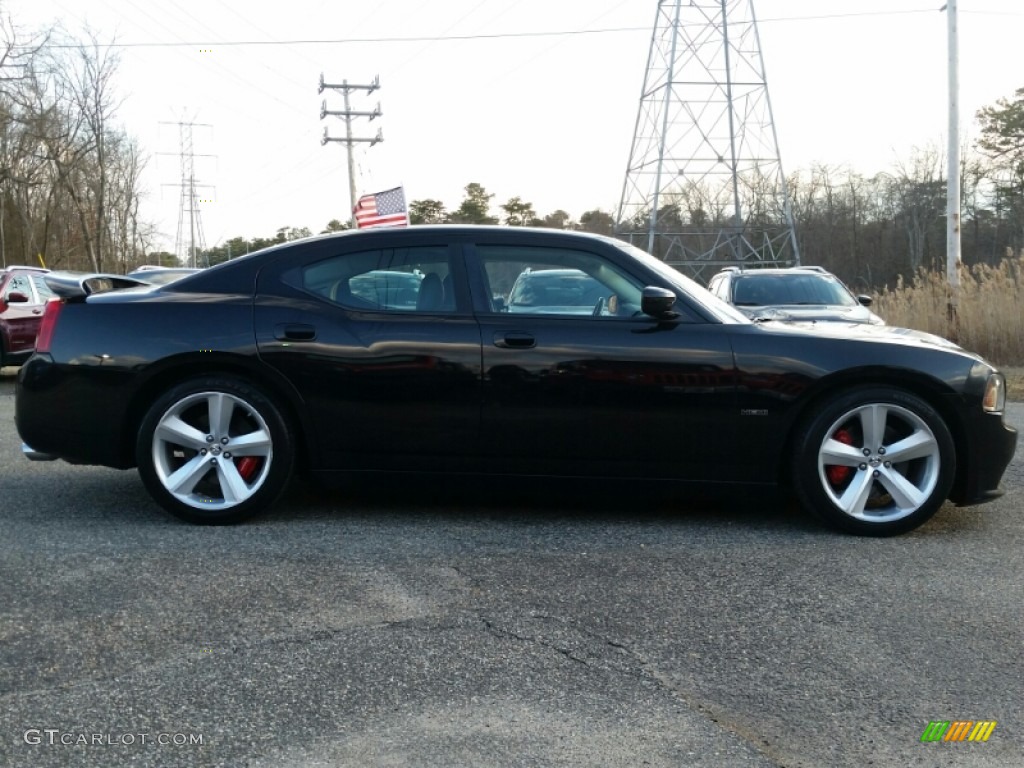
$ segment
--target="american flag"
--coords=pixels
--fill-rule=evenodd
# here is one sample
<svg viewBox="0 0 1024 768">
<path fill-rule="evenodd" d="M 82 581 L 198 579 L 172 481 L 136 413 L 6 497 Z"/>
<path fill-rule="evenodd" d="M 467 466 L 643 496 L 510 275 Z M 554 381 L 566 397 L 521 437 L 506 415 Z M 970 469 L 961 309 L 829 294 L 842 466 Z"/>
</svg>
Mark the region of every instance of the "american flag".
<svg viewBox="0 0 1024 768">
<path fill-rule="evenodd" d="M 354 210 L 357 228 L 408 226 L 408 218 L 403 187 L 397 187 L 392 189 L 362 196 L 358 201 Z"/>
</svg>

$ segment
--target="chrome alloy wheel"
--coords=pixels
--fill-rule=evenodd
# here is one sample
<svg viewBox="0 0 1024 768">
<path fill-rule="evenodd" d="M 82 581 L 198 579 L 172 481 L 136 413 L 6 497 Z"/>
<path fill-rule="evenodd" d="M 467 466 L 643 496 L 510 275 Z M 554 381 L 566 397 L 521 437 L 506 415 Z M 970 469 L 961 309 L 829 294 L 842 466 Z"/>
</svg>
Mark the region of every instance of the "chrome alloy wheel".
<svg viewBox="0 0 1024 768">
<path fill-rule="evenodd" d="M 179 502 L 198 509 L 228 509 L 244 502 L 258 491 L 269 474 L 273 458 L 273 443 L 269 427 L 261 415 L 240 397 L 228 393 L 211 391 L 191 394 L 175 402 L 159 418 L 152 439 L 152 462 L 158 481 Z"/>
<path fill-rule="evenodd" d="M 887 403 L 867 403 L 846 412 L 828 429 L 818 451 L 818 477 L 826 494 L 839 510 L 854 519 L 868 523 L 884 523 L 900 520 L 914 513 L 931 498 L 939 481 L 942 461 L 939 442 L 932 430 L 920 416 L 904 407 Z"/>
</svg>

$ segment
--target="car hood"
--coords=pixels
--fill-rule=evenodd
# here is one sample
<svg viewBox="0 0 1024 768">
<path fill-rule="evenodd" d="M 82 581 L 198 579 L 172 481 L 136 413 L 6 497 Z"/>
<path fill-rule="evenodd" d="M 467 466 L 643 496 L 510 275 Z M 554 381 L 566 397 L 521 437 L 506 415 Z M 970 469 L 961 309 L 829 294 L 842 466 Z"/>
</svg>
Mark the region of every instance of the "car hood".
<svg viewBox="0 0 1024 768">
<path fill-rule="evenodd" d="M 913 346 L 927 346 L 952 351 L 970 356 L 981 360 L 980 356 L 966 350 L 944 337 L 918 330 L 885 325 L 851 322 L 826 322 L 763 321 L 756 324 L 765 331 L 820 337 L 839 338 L 899 344 Z"/>
<path fill-rule="evenodd" d="M 739 307 L 750 319 L 759 320 L 800 321 L 858 323 L 865 323 L 881 325 L 884 321 L 864 306 L 810 305 L 787 305 L 767 307 Z"/>
</svg>

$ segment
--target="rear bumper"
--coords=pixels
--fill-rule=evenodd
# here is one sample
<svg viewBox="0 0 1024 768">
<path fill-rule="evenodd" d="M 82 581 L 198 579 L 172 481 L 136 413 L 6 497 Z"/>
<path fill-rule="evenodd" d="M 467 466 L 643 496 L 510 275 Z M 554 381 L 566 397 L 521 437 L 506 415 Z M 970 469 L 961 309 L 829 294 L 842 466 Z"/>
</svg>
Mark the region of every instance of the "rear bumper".
<svg viewBox="0 0 1024 768">
<path fill-rule="evenodd" d="M 23 456 L 32 461 L 53 461 L 59 459 L 58 455 L 41 452 L 34 449 L 26 443 L 23 443 L 21 448 Z"/>
<path fill-rule="evenodd" d="M 105 375 L 83 365 L 56 365 L 48 354 L 34 354 L 20 369 L 17 383 L 15 405 L 15 422 L 20 437 L 24 444 L 22 452 L 29 460 L 40 461 L 58 458 L 71 463 L 125 468 L 131 465 L 130 457 L 124 456 L 123 421 L 128 392 L 117 385 L 117 374 Z"/>
</svg>

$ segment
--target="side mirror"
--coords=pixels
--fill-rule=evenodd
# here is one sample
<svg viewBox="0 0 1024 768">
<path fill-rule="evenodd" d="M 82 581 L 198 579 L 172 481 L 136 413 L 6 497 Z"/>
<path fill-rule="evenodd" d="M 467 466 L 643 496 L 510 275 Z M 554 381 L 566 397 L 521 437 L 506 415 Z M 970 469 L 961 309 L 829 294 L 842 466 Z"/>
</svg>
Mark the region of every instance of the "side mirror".
<svg viewBox="0 0 1024 768">
<path fill-rule="evenodd" d="M 29 303 L 29 297 L 25 293 L 18 291 L 11 291 L 6 298 L 6 302 L 9 304 L 18 303 Z"/>
<path fill-rule="evenodd" d="M 858 295 L 856 298 L 859 304 L 863 306 L 868 307 L 872 305 L 873 301 L 872 297 L 865 295 Z"/>
<path fill-rule="evenodd" d="M 641 312 L 657 319 L 671 319 L 679 316 L 672 309 L 676 301 L 676 296 L 672 291 L 656 286 L 648 286 L 642 289 Z"/>
</svg>

